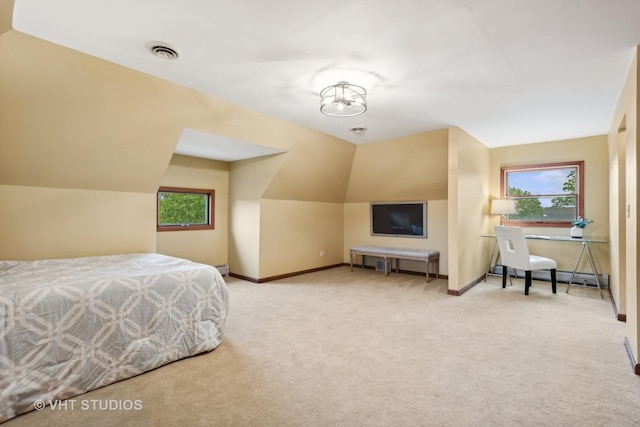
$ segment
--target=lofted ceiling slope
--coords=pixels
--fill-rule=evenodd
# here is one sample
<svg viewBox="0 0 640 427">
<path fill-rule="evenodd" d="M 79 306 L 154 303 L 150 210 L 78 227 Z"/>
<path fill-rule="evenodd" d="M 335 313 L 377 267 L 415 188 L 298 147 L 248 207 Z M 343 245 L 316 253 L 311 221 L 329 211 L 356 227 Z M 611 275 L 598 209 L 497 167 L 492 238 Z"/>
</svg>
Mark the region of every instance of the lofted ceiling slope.
<svg viewBox="0 0 640 427">
<path fill-rule="evenodd" d="M 194 0 L 159 2 L 152 0 L 15 0 L 13 27 L 19 31 L 183 85 L 261 113 L 276 117 L 358 144 L 384 140 L 457 125 L 489 147 L 564 139 L 606 133 L 636 46 L 640 43 L 640 2 L 636 0 L 518 0 L 356 0 L 348 2 L 333 0 L 212 1 Z M 368 89 L 369 110 L 354 118 L 330 118 L 319 113 L 319 90 L 344 79 Z M 167 42 L 181 54 L 177 60 L 168 61 L 150 55 L 144 46 L 151 41 Z M 348 129 L 355 127 L 368 128 L 364 134 L 356 135 Z"/>
<path fill-rule="evenodd" d="M 0 35 L 0 185 L 148 193 L 156 193 L 174 152 L 192 149 L 185 141 L 211 143 L 223 151 L 234 151 L 239 157 L 221 159 L 228 162 L 251 157 L 259 150 L 259 156 L 276 157 L 277 171 L 270 172 L 269 181 L 258 183 L 268 189 L 270 198 L 337 202 L 343 201 L 355 145 L 294 123 L 255 112 L 196 91 L 14 30 L 10 30 Z"/>
</svg>

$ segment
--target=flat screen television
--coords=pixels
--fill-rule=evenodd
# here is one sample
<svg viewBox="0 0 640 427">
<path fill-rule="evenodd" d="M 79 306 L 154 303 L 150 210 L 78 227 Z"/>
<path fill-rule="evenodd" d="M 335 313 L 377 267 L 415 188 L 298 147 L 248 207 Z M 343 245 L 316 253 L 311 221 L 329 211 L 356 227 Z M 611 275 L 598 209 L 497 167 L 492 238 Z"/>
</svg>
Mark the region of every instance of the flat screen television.
<svg viewBox="0 0 640 427">
<path fill-rule="evenodd" d="M 376 236 L 387 236 L 404 237 L 427 238 L 427 201 L 420 202 L 372 202 L 370 205 L 371 231 L 371 235 Z"/>
</svg>

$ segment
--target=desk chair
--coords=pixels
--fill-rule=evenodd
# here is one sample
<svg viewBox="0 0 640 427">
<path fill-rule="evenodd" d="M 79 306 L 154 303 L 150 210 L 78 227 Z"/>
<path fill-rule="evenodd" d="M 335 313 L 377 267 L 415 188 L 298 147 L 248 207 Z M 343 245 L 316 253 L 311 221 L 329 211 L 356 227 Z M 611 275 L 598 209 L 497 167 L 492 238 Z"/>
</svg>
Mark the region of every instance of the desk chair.
<svg viewBox="0 0 640 427">
<path fill-rule="evenodd" d="M 506 288 L 507 271 L 509 267 L 525 271 L 525 295 L 529 295 L 529 289 L 531 285 L 533 270 L 550 270 L 552 288 L 552 292 L 556 294 L 556 272 L 557 264 L 553 259 L 529 254 L 528 247 L 522 227 L 504 226 L 494 226 L 495 233 L 499 248 L 502 265 L 502 287 Z"/>
</svg>

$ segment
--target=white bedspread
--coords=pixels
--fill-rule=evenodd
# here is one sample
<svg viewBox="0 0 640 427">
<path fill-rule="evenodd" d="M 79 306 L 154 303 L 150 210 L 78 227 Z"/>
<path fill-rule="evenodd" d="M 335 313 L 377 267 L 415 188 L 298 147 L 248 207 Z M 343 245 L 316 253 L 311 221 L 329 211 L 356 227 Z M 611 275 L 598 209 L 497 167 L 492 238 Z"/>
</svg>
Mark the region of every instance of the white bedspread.
<svg viewBox="0 0 640 427">
<path fill-rule="evenodd" d="M 34 402 L 69 398 L 85 392 L 141 373 L 179 359 L 214 349 L 221 343 L 228 309 L 228 294 L 224 280 L 216 268 L 182 259 L 156 254 L 130 254 L 124 255 L 36 261 L 0 261 L 0 422 L 34 409 Z"/>
</svg>

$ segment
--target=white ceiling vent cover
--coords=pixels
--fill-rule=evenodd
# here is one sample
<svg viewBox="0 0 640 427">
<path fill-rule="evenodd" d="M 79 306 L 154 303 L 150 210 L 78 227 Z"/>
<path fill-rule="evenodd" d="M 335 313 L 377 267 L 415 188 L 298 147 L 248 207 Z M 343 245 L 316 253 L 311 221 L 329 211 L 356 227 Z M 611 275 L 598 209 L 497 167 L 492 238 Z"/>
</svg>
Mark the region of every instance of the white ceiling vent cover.
<svg viewBox="0 0 640 427">
<path fill-rule="evenodd" d="M 152 42 L 148 42 L 146 45 L 147 50 L 154 55 L 161 58 L 170 60 L 177 59 L 179 55 L 177 50 L 169 44 L 161 42 L 154 41 Z"/>
</svg>

